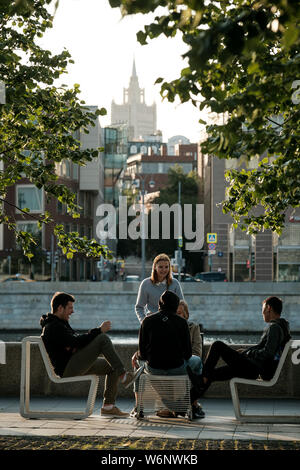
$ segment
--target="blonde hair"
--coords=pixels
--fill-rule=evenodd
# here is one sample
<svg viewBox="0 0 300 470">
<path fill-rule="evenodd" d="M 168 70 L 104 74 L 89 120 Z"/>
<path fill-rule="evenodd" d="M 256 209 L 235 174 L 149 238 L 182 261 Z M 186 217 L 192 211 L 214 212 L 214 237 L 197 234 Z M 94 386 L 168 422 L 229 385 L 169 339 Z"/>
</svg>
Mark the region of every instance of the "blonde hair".
<svg viewBox="0 0 300 470">
<path fill-rule="evenodd" d="M 169 271 L 166 277 L 166 282 L 168 287 L 172 282 L 171 264 L 169 256 L 163 253 L 156 256 L 153 262 L 151 276 L 150 278 L 152 282 L 154 284 L 158 282 L 157 272 L 156 271 L 156 267 L 157 263 L 161 261 L 165 261 L 169 263 Z"/>
<path fill-rule="evenodd" d="M 181 304 L 183 308 L 186 315 L 187 315 L 187 319 L 189 318 L 189 314 L 188 305 L 186 301 L 181 299 L 179 302 L 179 307 Z"/>
</svg>

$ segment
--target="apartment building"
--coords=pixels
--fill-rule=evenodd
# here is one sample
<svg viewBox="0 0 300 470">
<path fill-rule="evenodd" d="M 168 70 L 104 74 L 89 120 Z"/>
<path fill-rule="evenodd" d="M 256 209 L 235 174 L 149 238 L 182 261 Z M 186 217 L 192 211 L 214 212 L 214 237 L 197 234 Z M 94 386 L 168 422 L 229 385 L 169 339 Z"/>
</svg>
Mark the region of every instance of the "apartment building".
<svg viewBox="0 0 300 470">
<path fill-rule="evenodd" d="M 98 157 L 89 162 L 83 167 L 66 160 L 56 164 L 57 184 L 64 184 L 76 195 L 78 203 L 81 207 L 80 218 L 74 219 L 66 212 L 66 207 L 60 202 L 53 198 L 48 198 L 43 190 L 39 189 L 25 178 L 21 179 L 9 188 L 7 194 L 7 212 L 15 219 L 18 229 L 31 232 L 37 240 L 37 246 L 33 250 L 35 256 L 30 264 L 24 256 L 20 248 L 17 244 L 14 234 L 6 225 L 0 225 L 0 275 L 4 277 L 18 273 L 39 280 L 46 280 L 51 278 L 51 268 L 47 261 L 47 253 L 54 249 L 56 253 L 55 278 L 59 280 L 88 280 L 97 274 L 96 261 L 87 258 L 83 255 L 75 254 L 73 259 L 69 260 L 64 256 L 59 248 L 53 235 L 53 226 L 57 224 L 63 224 L 65 232 L 78 232 L 78 236 L 91 238 L 95 237 L 95 229 L 97 222 L 95 216 L 96 206 L 104 201 L 104 170 L 103 155 L 99 152 Z M 94 128 L 91 125 L 89 134 L 78 132 L 75 137 L 80 141 L 81 148 L 101 148 L 101 130 L 98 118 Z M 31 216 L 38 216 L 46 211 L 50 212 L 53 218 L 53 224 L 45 225 L 39 230 L 37 220 L 23 213 L 18 209 L 29 208 Z M 90 111 L 96 111 L 96 106 L 90 106 Z"/>
<path fill-rule="evenodd" d="M 217 233 L 217 239 L 216 248 L 213 255 L 206 257 L 206 271 L 225 271 L 228 281 L 300 281 L 300 209 L 286 211 L 285 226 L 281 237 L 267 230 L 259 233 L 255 236 L 251 236 L 238 229 L 232 229 L 232 218 L 222 212 L 221 202 L 225 199 L 225 191 L 226 187 L 225 172 L 231 168 L 240 168 L 239 162 L 235 159 L 222 160 L 210 155 L 202 155 L 201 150 L 201 143 L 199 146 L 198 173 L 204 180 L 205 228 L 205 233 Z M 251 159 L 247 168 L 254 168 L 258 163 L 258 159 Z"/>
</svg>

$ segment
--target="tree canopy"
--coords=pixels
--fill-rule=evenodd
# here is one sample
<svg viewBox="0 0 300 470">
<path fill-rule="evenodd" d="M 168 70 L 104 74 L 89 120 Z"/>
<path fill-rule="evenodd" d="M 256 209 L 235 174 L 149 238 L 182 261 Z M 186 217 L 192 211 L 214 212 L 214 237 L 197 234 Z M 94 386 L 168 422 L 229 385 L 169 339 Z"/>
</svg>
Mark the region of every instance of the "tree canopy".
<svg viewBox="0 0 300 470">
<path fill-rule="evenodd" d="M 26 231 L 18 231 L 14 218 L 9 212 L 9 202 L 7 198 L 7 189 L 24 177 L 38 188 L 44 190 L 47 198 L 55 198 L 67 206 L 67 212 L 75 218 L 80 216 L 75 195 L 65 186 L 57 183 L 55 164 L 67 160 L 82 166 L 98 156 L 98 148 L 81 150 L 79 141 L 75 137 L 77 131 L 88 132 L 89 126 L 94 126 L 98 115 L 107 113 L 103 108 L 92 114 L 79 97 L 79 84 L 70 89 L 63 85 L 58 88 L 54 84 L 55 80 L 66 72 L 68 64 L 72 62 L 70 54 L 65 50 L 55 55 L 39 46 L 39 40 L 48 28 L 52 27 L 53 18 L 48 7 L 52 0 L 18 0 L 12 1 L 0 0 L 0 79 L 5 85 L 6 100 L 4 104 L 0 104 L 0 161 L 2 165 L 0 175 L 0 198 L 2 202 L 0 212 L 0 223 L 5 224 L 16 234 L 17 241 L 23 248 L 24 252 L 29 258 L 33 256 L 31 246 L 35 241 L 33 236 Z M 72 257 L 74 251 L 97 257 L 105 253 L 105 249 L 93 239 L 81 238 L 75 233 L 66 234 L 61 225 L 56 225 L 54 229 L 59 246 L 68 257 Z M 31 215 L 38 219 L 39 227 L 51 221 L 51 214 L 45 213 L 39 217 Z"/>
<path fill-rule="evenodd" d="M 226 175 L 228 182 L 227 197 L 223 204 L 223 211 L 231 215 L 236 224 L 252 233 L 266 229 L 281 233 L 285 219 L 285 211 L 290 207 L 295 208 L 300 205 L 300 158 L 299 141 L 300 119 L 300 84 L 299 75 L 300 55 L 299 0 L 221 0 L 217 1 L 197 0 L 110 0 L 111 7 L 120 7 L 124 15 L 154 12 L 154 19 L 136 34 L 141 45 L 161 35 L 171 38 L 178 33 L 188 48 L 184 55 L 189 65 L 182 70 L 180 76 L 169 82 L 160 77 L 156 81 L 161 84 L 161 96 L 172 102 L 177 95 L 182 102 L 190 101 L 202 111 L 208 109 L 223 118 L 212 124 L 200 119 L 200 124 L 206 125 L 207 139 L 202 144 L 202 152 L 222 158 L 236 159 L 237 163 L 247 162 L 256 157 L 259 161 L 257 168 L 237 168 L 228 171 Z M 259 213 L 253 210 L 258 206 L 262 209 Z"/>
</svg>

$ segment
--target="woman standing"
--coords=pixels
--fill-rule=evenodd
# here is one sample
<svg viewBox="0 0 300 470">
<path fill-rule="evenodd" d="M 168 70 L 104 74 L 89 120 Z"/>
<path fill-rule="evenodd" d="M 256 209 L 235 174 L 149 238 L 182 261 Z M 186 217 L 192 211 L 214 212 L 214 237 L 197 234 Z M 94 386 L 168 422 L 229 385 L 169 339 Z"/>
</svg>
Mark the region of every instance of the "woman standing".
<svg viewBox="0 0 300 470">
<path fill-rule="evenodd" d="M 159 299 L 165 290 L 169 290 L 177 294 L 180 299 L 183 299 L 183 293 L 179 282 L 172 277 L 170 258 L 165 254 L 160 254 L 154 258 L 152 268 L 152 272 L 150 277 L 143 280 L 140 286 L 135 307 L 135 311 L 140 324 L 147 315 L 158 311 L 158 305 Z"/>
</svg>

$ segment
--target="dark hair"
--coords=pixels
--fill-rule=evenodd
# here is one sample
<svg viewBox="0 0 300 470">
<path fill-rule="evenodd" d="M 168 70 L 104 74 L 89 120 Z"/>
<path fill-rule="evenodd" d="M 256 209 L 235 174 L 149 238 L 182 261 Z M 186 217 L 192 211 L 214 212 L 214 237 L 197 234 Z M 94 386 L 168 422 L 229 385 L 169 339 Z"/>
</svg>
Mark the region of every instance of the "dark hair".
<svg viewBox="0 0 300 470">
<path fill-rule="evenodd" d="M 52 313 L 55 313 L 60 305 L 64 308 L 67 306 L 68 302 L 75 302 L 75 298 L 71 295 L 63 292 L 56 292 L 53 296 L 51 300 L 51 307 Z"/>
<path fill-rule="evenodd" d="M 274 312 L 278 314 L 279 315 L 281 315 L 282 309 L 282 305 L 283 303 L 281 299 L 277 297 L 273 296 L 271 296 L 269 297 L 262 302 L 264 303 L 272 308 Z"/>
<path fill-rule="evenodd" d="M 165 310 L 176 313 L 179 304 L 179 300 L 180 300 L 177 294 L 171 291 L 166 290 L 160 297 L 159 302 L 159 310 Z"/>
</svg>

